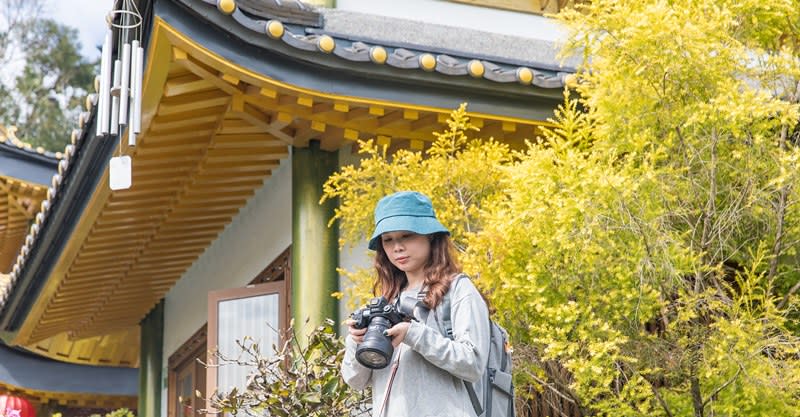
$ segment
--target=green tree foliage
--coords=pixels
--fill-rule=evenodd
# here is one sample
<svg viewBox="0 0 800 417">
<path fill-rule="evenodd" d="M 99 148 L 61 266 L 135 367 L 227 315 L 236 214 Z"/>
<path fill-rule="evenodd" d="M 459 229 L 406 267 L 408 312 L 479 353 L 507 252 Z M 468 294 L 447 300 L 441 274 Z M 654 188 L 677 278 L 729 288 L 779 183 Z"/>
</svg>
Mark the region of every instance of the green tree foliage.
<svg viewBox="0 0 800 417">
<path fill-rule="evenodd" d="M 12 63 L 15 59 L 18 51 L 21 47 L 20 43 L 20 39 L 27 29 L 30 22 L 35 21 L 40 15 L 43 8 L 42 0 L 0 0 L 0 65 L 6 66 Z"/>
<path fill-rule="evenodd" d="M 318 417 L 341 416 L 365 416 L 370 414 L 371 408 L 364 393 L 355 393 L 348 389 L 340 375 L 339 367 L 344 355 L 344 343 L 336 334 L 331 320 L 311 331 L 306 342 L 301 344 L 292 328 L 283 333 L 284 341 L 280 348 L 273 347 L 271 354 L 264 354 L 261 346 L 249 339 L 237 342 L 242 351 L 235 357 L 226 357 L 218 354 L 218 366 L 243 366 L 251 369 L 246 386 L 242 389 L 233 389 L 229 392 L 217 392 L 211 395 L 209 402 L 211 410 L 239 415 L 263 415 L 288 417 L 301 416 Z"/>
<path fill-rule="evenodd" d="M 84 107 L 83 101 L 93 82 L 96 64 L 87 60 L 80 55 L 80 44 L 77 40 L 77 31 L 52 20 L 38 17 L 34 5 L 40 3 L 35 1 L 30 5 L 14 0 L 1 0 L 3 9 L 17 12 L 8 16 L 0 24 L 0 59 L 6 68 L 19 69 L 17 75 L 6 83 L 0 83 L 0 123 L 10 126 L 18 126 L 17 136 L 35 146 L 40 146 L 52 151 L 62 151 L 69 139 L 69 131 L 77 122 L 77 117 Z"/>
<path fill-rule="evenodd" d="M 574 100 L 567 96 L 552 120 L 554 126 L 521 152 L 513 152 L 496 142 L 467 141 L 463 135 L 472 128 L 462 109 L 454 113 L 449 131 L 439 135 L 427 156 L 403 150 L 390 157 L 370 143 L 364 145 L 365 158 L 359 167 L 344 167 L 327 182 L 326 196 L 341 200 L 337 214 L 346 243 L 365 239 L 371 228 L 371 210 L 382 195 L 399 189 L 417 189 L 430 195 L 462 251 L 462 262 L 498 310 L 498 317 L 511 331 L 519 357 L 517 382 L 554 394 L 578 407 L 585 416 L 800 416 L 800 342 L 797 323 L 800 264 L 796 248 L 800 241 L 798 100 L 800 96 L 799 3 L 795 1 L 649 1 L 599 0 L 560 17 L 573 30 L 569 52 L 582 52 L 588 58 L 577 74 Z M 351 274 L 361 288 L 369 288 L 369 270 Z"/>
</svg>

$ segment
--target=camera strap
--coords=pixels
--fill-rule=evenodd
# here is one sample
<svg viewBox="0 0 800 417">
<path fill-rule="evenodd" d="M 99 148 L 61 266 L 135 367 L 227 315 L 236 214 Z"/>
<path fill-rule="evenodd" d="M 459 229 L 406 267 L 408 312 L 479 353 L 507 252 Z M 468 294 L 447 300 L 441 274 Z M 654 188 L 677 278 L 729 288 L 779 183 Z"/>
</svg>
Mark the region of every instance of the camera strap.
<svg viewBox="0 0 800 417">
<path fill-rule="evenodd" d="M 402 351 L 403 345 L 401 344 L 398 348 L 397 354 L 397 358 L 393 361 L 391 373 L 384 395 L 379 415 L 379 417 L 383 417 L 386 406 L 388 402 L 392 386 L 397 370 L 399 366 L 399 362 Z"/>
</svg>

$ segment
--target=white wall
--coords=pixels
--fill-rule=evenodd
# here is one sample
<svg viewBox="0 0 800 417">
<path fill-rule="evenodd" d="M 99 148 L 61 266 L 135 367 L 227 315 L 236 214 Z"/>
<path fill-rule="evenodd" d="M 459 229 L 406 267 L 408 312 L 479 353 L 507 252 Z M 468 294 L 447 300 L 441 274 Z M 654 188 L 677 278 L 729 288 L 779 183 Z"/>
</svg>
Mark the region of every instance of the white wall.
<svg viewBox="0 0 800 417">
<path fill-rule="evenodd" d="M 248 202 L 221 234 L 190 268 L 165 297 L 164 339 L 162 372 L 166 380 L 168 358 L 192 335 L 208 321 L 207 294 L 213 290 L 245 286 L 291 244 L 291 158 L 285 158 L 280 166 Z M 167 387 L 162 383 L 162 417 L 167 415 Z"/>
<path fill-rule="evenodd" d="M 507 35 L 547 41 L 563 40 L 566 33 L 561 25 L 554 20 L 538 15 L 456 3 L 440 0 L 336 0 L 336 9 L 425 22 L 442 25 L 460 27 Z"/>
</svg>

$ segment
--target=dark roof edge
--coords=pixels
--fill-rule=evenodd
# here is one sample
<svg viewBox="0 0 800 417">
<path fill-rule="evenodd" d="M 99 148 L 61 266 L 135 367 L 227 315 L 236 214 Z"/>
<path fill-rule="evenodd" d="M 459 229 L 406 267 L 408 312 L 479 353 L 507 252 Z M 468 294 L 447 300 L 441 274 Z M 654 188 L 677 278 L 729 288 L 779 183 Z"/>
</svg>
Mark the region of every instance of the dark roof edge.
<svg viewBox="0 0 800 417">
<path fill-rule="evenodd" d="M 10 145 L 0 142 L 0 175 L 17 180 L 46 187 L 57 170 L 60 160 L 53 156 L 37 153 L 32 153 L 14 145 Z"/>
<path fill-rule="evenodd" d="M 88 394 L 133 397 L 138 395 L 138 370 L 134 368 L 85 365 L 68 363 L 41 357 L 33 353 L 0 345 L 0 361 L 3 365 L 0 369 L 0 381 L 21 388 L 39 391 L 78 394 Z"/>
<path fill-rule="evenodd" d="M 6 141 L 0 140 L 0 151 L 4 151 L 10 153 L 11 155 L 18 156 L 22 159 L 26 159 L 38 163 L 47 165 L 54 169 L 57 167 L 58 161 L 62 158 L 58 158 L 57 154 L 46 152 L 48 153 L 40 153 L 34 150 L 23 147 L 16 146 Z"/>
</svg>

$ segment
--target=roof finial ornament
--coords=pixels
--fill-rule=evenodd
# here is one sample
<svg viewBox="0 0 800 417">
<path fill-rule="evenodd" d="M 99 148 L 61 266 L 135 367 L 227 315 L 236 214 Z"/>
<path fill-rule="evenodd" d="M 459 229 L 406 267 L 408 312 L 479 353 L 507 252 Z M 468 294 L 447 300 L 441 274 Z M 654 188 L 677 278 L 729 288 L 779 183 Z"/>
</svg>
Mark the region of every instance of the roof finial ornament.
<svg viewBox="0 0 800 417">
<path fill-rule="evenodd" d="M 0 141 L 9 140 L 13 142 L 18 139 L 16 136 L 16 131 L 19 129 L 15 126 L 6 126 L 0 123 Z"/>
<path fill-rule="evenodd" d="M 231 15 L 236 9 L 236 4 L 235 0 L 217 0 L 217 8 L 223 13 L 227 15 Z"/>
</svg>

